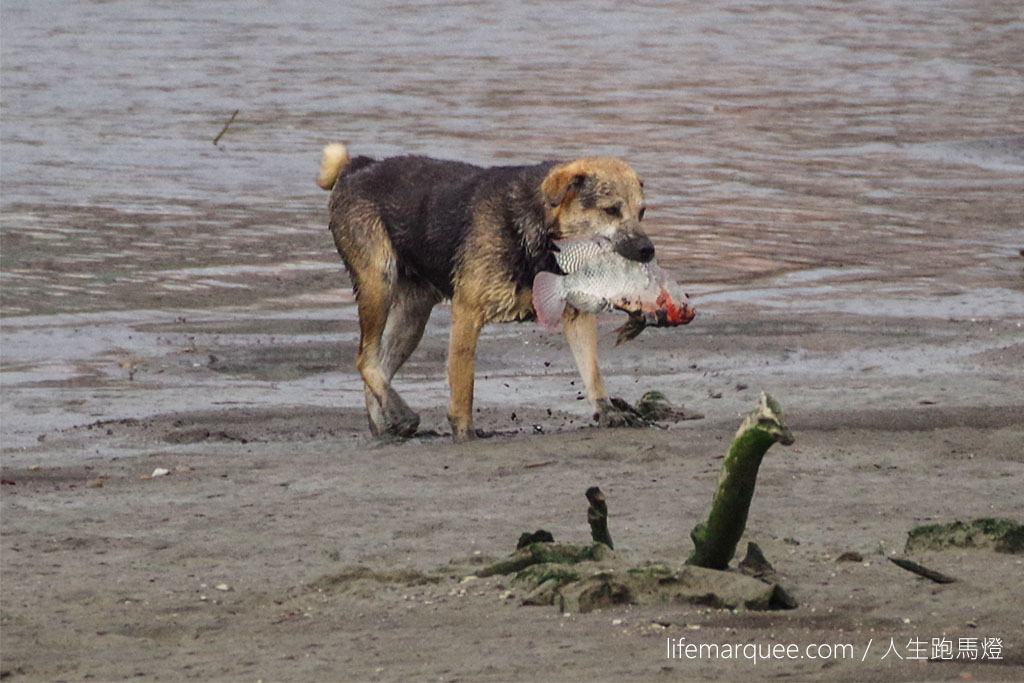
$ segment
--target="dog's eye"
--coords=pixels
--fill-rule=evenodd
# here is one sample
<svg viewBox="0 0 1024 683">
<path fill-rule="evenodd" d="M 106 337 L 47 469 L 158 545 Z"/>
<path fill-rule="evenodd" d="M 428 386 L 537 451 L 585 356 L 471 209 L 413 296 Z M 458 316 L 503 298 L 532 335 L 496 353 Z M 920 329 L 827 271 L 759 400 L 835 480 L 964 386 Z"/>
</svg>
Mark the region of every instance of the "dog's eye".
<svg viewBox="0 0 1024 683">
<path fill-rule="evenodd" d="M 615 205 L 616 206 L 608 206 L 603 209 L 605 213 L 609 216 L 616 218 L 620 218 L 622 214 L 619 206 Z"/>
</svg>

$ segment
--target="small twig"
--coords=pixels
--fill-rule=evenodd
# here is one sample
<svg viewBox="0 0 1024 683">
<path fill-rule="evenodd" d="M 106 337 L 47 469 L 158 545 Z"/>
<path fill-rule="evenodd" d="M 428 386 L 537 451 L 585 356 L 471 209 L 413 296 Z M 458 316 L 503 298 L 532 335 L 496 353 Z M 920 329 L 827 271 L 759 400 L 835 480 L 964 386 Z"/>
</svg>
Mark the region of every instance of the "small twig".
<svg viewBox="0 0 1024 683">
<path fill-rule="evenodd" d="M 937 571 L 929 569 L 911 560 L 904 558 L 888 557 L 889 560 L 898 566 L 906 570 L 919 575 L 937 583 L 943 584 L 956 582 L 957 579 L 941 573 Z"/>
<path fill-rule="evenodd" d="M 224 135 L 239 113 L 240 110 L 236 109 L 231 116 L 229 120 L 225 123 L 223 127 L 217 135 L 213 140 L 213 144 L 216 146 L 223 135 Z"/>
</svg>

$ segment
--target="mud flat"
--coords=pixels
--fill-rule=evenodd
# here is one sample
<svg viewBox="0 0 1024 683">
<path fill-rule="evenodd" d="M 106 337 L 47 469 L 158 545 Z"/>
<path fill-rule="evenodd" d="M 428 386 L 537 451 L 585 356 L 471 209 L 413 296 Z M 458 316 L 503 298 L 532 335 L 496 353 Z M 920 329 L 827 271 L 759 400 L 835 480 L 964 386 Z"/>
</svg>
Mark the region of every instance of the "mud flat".
<svg viewBox="0 0 1024 683">
<path fill-rule="evenodd" d="M 576 395 L 571 360 L 560 338 L 527 325 L 492 327 L 481 344 L 480 425 L 500 435 L 463 446 L 429 434 L 402 444 L 380 445 L 366 437 L 360 386 L 343 361 L 355 348 L 351 306 L 61 316 L 24 316 L 5 320 L 4 335 L 24 356 L 5 373 L 3 489 L 3 673 L 17 680 L 152 678 L 245 680 L 568 679 L 784 676 L 823 679 L 1019 679 L 1024 669 L 1018 596 L 1023 557 L 984 549 L 922 551 L 914 558 L 960 581 L 940 586 L 903 571 L 885 559 L 903 551 L 908 530 L 923 524 L 988 517 L 1024 518 L 1024 412 L 1019 319 L 879 316 L 824 312 L 748 314 L 708 297 L 691 327 L 647 332 L 625 346 L 601 345 L 613 391 L 633 401 L 650 388 L 707 417 L 657 429 L 597 430 Z M 523 605 L 506 577 L 463 578 L 512 550 L 520 532 L 542 526 L 567 543 L 588 540 L 583 491 L 598 484 L 609 499 L 617 553 L 632 563 L 681 564 L 690 552 L 689 530 L 707 509 L 729 439 L 763 388 L 783 402 L 798 443 L 765 457 L 744 540 L 757 541 L 801 606 L 786 612 L 735 612 L 698 604 L 625 605 L 579 615 Z M 443 429 L 443 308 L 401 383 L 429 429 Z M 681 637 L 690 643 L 853 646 L 848 658 L 752 660 L 668 657 Z M 936 640 L 978 647 L 976 660 L 908 661 L 908 645 Z M 981 659 L 982 638 L 1001 638 L 1001 659 Z M 59 338 L 64 352 L 48 351 L 45 340 Z M 903 658 L 883 657 L 891 640 Z M 860 561 L 835 560 L 852 551 Z"/>
</svg>

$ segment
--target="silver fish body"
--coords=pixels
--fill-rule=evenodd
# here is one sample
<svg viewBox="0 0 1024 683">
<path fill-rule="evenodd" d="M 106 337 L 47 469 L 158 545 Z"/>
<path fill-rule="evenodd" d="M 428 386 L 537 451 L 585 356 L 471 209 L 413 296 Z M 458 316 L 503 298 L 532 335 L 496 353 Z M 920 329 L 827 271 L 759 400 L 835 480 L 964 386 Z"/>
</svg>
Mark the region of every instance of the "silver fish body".
<svg viewBox="0 0 1024 683">
<path fill-rule="evenodd" d="M 568 305 L 582 312 L 601 313 L 617 309 L 641 316 L 652 324 L 666 326 L 688 323 L 694 316 L 687 295 L 683 293 L 669 275 L 653 261 L 643 263 L 627 259 L 616 252 L 610 240 L 606 238 L 588 239 L 556 242 L 555 260 L 566 274 L 561 276 L 548 272 L 539 273 L 534 280 L 533 301 L 539 322 L 550 329 L 556 327 Z"/>
</svg>

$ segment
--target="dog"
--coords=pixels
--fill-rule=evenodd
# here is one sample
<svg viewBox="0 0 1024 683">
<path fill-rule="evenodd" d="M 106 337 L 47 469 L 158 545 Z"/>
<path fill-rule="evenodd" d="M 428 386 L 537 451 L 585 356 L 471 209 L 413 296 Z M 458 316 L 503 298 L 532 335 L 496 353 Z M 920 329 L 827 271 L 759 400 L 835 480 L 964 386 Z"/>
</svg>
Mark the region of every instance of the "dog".
<svg viewBox="0 0 1024 683">
<path fill-rule="evenodd" d="M 472 420 L 476 345 L 484 323 L 535 320 L 532 298 L 532 280 L 542 269 L 562 274 L 553 257 L 554 240 L 606 235 L 624 257 L 646 263 L 655 257 L 655 247 L 640 226 L 645 210 L 642 180 L 632 168 L 620 159 L 599 157 L 516 166 L 485 167 L 422 156 L 399 156 L 380 160 L 364 156 L 351 157 L 345 145 L 335 142 L 324 147 L 318 186 L 329 191 L 330 230 L 355 290 L 361 332 L 356 364 L 363 379 L 370 430 L 376 436 L 412 437 L 420 419 L 392 387 L 391 379 L 418 345 L 434 304 L 451 300 L 451 328 L 447 369 L 450 391 L 448 417 L 455 442 L 476 438 Z M 596 317 L 567 307 L 564 316 L 566 336 L 599 426 L 637 426 L 637 417 L 608 396 L 598 365 Z"/>
</svg>

